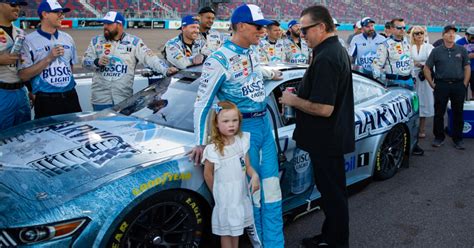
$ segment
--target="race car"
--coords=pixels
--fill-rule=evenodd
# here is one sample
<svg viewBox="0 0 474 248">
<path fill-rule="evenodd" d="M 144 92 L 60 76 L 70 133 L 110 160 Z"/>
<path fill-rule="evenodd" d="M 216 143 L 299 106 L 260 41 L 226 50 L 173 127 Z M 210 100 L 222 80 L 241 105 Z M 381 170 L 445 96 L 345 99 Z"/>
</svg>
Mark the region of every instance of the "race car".
<svg viewBox="0 0 474 248">
<path fill-rule="evenodd" d="M 114 107 L 100 112 L 86 112 L 49 117 L 29 122 L 3 131 L 0 136 L 0 247 L 20 246 L 57 247 L 209 247 L 207 242 L 212 242 L 210 223 L 213 199 L 204 181 L 202 167 L 194 165 L 185 154 L 194 147 L 195 139 L 193 132 L 193 107 L 199 83 L 200 67 L 185 69 L 174 76 L 158 80 Z M 417 141 L 418 123 L 418 99 L 416 93 L 401 87 L 387 85 L 353 72 L 355 117 L 356 151 L 345 155 L 345 168 L 349 187 L 370 178 L 387 179 L 393 176 L 400 167 L 408 164 L 409 156 Z M 316 207 L 320 195 L 314 183 L 311 162 L 307 153 L 297 148 L 292 138 L 295 120 L 285 118 L 277 99 L 287 87 L 297 87 L 307 69 L 303 65 L 275 64 L 268 67 L 282 71 L 283 80 L 265 82 L 268 101 L 268 115 L 272 120 L 278 152 L 284 216 L 295 216 Z M 137 75 L 135 83 L 144 85 L 149 79 Z M 90 85 L 90 78 L 78 79 L 78 84 Z"/>
</svg>

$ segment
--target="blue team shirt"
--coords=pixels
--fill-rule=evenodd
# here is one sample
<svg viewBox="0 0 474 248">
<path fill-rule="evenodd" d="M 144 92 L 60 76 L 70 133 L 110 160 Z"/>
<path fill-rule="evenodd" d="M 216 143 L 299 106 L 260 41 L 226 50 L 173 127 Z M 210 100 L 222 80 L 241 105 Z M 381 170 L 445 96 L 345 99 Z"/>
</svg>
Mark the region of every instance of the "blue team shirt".
<svg viewBox="0 0 474 248">
<path fill-rule="evenodd" d="M 46 68 L 40 73 L 34 77 L 33 77 L 31 81 L 33 93 L 42 92 L 48 93 L 59 92 L 65 92 L 73 89 L 76 83 L 73 76 L 72 65 L 78 63 L 76 47 L 72 37 L 66 33 L 61 31 L 57 31 L 52 35 L 41 30 L 40 28 L 26 36 L 22 50 L 22 62 L 19 68 L 21 70 L 32 66 L 48 56 L 52 48 L 56 45 L 60 45 L 64 47 L 64 55 L 57 58 Z"/>
<path fill-rule="evenodd" d="M 377 50 L 378 46 L 384 42 L 387 39 L 381 35 L 375 33 L 375 37 L 369 37 L 362 33 L 353 37 L 353 38 L 350 44 L 349 51 L 349 55 L 355 58 L 354 64 L 361 66 L 366 71 L 372 72 L 372 64 L 377 55 Z"/>
</svg>

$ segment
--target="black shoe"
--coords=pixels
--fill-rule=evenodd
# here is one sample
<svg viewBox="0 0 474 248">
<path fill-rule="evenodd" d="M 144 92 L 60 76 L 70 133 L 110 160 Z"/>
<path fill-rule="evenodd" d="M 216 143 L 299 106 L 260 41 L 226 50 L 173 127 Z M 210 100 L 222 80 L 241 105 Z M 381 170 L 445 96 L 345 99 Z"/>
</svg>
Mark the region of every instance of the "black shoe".
<svg viewBox="0 0 474 248">
<path fill-rule="evenodd" d="M 455 141 L 454 143 L 454 147 L 459 150 L 465 150 L 464 144 L 463 141 Z"/>
<path fill-rule="evenodd" d="M 420 147 L 417 145 L 416 144 L 412 152 L 413 155 L 422 156 L 424 155 L 424 150 Z"/>
<path fill-rule="evenodd" d="M 432 146 L 435 147 L 439 147 L 443 145 L 444 144 L 444 140 L 439 139 L 435 139 L 432 143 Z"/>
<path fill-rule="evenodd" d="M 305 238 L 304 238 L 301 243 L 302 243 L 303 247 L 309 248 L 316 247 L 326 247 L 323 245 L 327 245 L 327 243 L 323 242 L 322 239 L 322 234 L 319 234 L 313 237 Z"/>
</svg>

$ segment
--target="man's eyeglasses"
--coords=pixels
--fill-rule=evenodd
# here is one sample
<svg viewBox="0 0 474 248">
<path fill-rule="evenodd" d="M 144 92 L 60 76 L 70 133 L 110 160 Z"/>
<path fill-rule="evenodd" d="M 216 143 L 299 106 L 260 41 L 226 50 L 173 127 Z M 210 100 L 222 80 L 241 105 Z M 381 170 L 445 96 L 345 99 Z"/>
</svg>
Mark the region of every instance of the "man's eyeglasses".
<svg viewBox="0 0 474 248">
<path fill-rule="evenodd" d="M 406 28 L 406 26 L 396 26 L 395 28 L 398 30 L 405 30 Z"/>
<path fill-rule="evenodd" d="M 14 8 L 19 7 L 21 6 L 19 4 L 9 3 L 10 7 Z"/>
<path fill-rule="evenodd" d="M 246 23 L 246 24 L 254 26 L 258 32 L 259 31 L 262 30 L 262 29 L 264 26 L 253 23 Z"/>
<path fill-rule="evenodd" d="M 317 26 L 318 25 L 322 23 L 320 22 L 318 23 L 313 24 L 303 27 L 301 27 L 300 30 L 303 35 L 306 35 L 308 30 L 313 27 Z"/>
<path fill-rule="evenodd" d="M 415 32 L 412 34 L 417 35 L 424 35 L 424 32 Z"/>
</svg>

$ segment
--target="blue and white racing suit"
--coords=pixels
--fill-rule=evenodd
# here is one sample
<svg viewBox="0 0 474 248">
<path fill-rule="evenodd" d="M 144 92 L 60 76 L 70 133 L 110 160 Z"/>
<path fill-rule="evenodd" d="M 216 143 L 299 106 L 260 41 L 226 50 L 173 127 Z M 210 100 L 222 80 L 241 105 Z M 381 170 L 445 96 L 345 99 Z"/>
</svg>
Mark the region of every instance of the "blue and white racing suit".
<svg viewBox="0 0 474 248">
<path fill-rule="evenodd" d="M 162 60 L 150 49 L 144 44 L 143 40 L 136 36 L 124 32 L 119 41 L 108 40 L 102 35 L 93 37 L 85 53 L 82 64 L 86 68 L 95 72 L 92 79 L 92 103 L 95 109 L 98 105 L 112 106 L 124 100 L 133 94 L 133 85 L 135 74 L 135 68 L 139 62 L 155 71 L 166 75 L 167 67 L 166 63 Z M 105 66 L 99 66 L 98 61 L 101 56 L 109 56 L 109 63 Z"/>
<path fill-rule="evenodd" d="M 300 38 L 300 46 L 296 43 L 294 41 L 292 37 L 288 36 L 284 41 L 285 52 L 286 56 L 286 61 L 293 64 L 309 64 L 309 60 L 311 52 L 311 48 L 309 48 L 305 40 Z"/>
<path fill-rule="evenodd" d="M 280 62 L 285 62 L 286 60 L 285 47 L 284 41 L 283 39 L 279 39 L 275 42 L 271 42 L 268 38 L 269 37 L 264 37 L 266 38 L 261 39 L 259 45 L 260 61 L 261 63 Z"/>
<path fill-rule="evenodd" d="M 193 58 L 198 55 L 202 53 L 202 49 L 205 45 L 205 41 L 201 39 L 196 39 L 193 43 L 190 48 L 186 46 L 183 40 L 182 33 L 176 37 L 167 41 L 165 45 L 164 56 L 166 60 L 174 66 L 180 69 L 184 69 L 192 65 L 193 65 Z"/>
<path fill-rule="evenodd" d="M 204 33 L 199 32 L 199 40 L 201 40 L 204 45 L 201 50 L 201 53 L 207 56 L 209 56 L 211 53 L 216 51 L 222 46 L 223 42 L 223 37 L 219 31 L 211 29 Z"/>
<path fill-rule="evenodd" d="M 376 57 L 372 64 L 374 78 L 381 78 L 383 73 L 387 79 L 413 90 L 414 84 L 412 77 L 412 72 L 414 68 L 414 63 L 411 54 L 411 49 L 407 39 L 397 40 L 391 37 L 384 41 L 381 45 L 378 46 Z"/>
<path fill-rule="evenodd" d="M 0 130 L 8 128 L 30 120 L 31 120 L 31 111 L 26 87 L 23 84 L 17 74 L 18 68 L 18 63 L 7 65 L 0 65 Z M 0 53 L 9 53 L 14 43 L 14 39 L 19 35 L 25 35 L 23 31 L 17 27 L 13 26 L 12 30 L 13 40 L 6 31 L 0 28 Z"/>
<path fill-rule="evenodd" d="M 354 58 L 354 64 L 361 67 L 361 72 L 367 75 L 372 76 L 372 65 L 373 61 L 376 57 L 377 48 L 381 43 L 385 41 L 386 38 L 376 33 L 375 32 L 374 37 L 369 37 L 362 33 L 361 34 L 355 35 L 351 41 L 348 52 L 350 56 Z"/>
<path fill-rule="evenodd" d="M 206 144 L 207 137 L 209 110 L 216 96 L 220 101 L 228 100 L 236 104 L 243 114 L 242 131 L 251 133 L 251 140 L 249 155 L 251 163 L 261 178 L 261 206 L 254 206 L 254 213 L 256 229 L 259 237 L 265 247 L 283 247 L 284 243 L 281 201 L 282 197 L 279 182 L 278 165 L 275 142 L 273 136 L 269 118 L 266 114 L 266 96 L 263 79 L 266 72 L 261 68 L 255 48 L 242 48 L 228 40 L 220 49 L 212 54 L 206 61 L 203 66 L 197 98 L 195 103 L 194 120 L 196 140 L 199 145 Z"/>
</svg>

